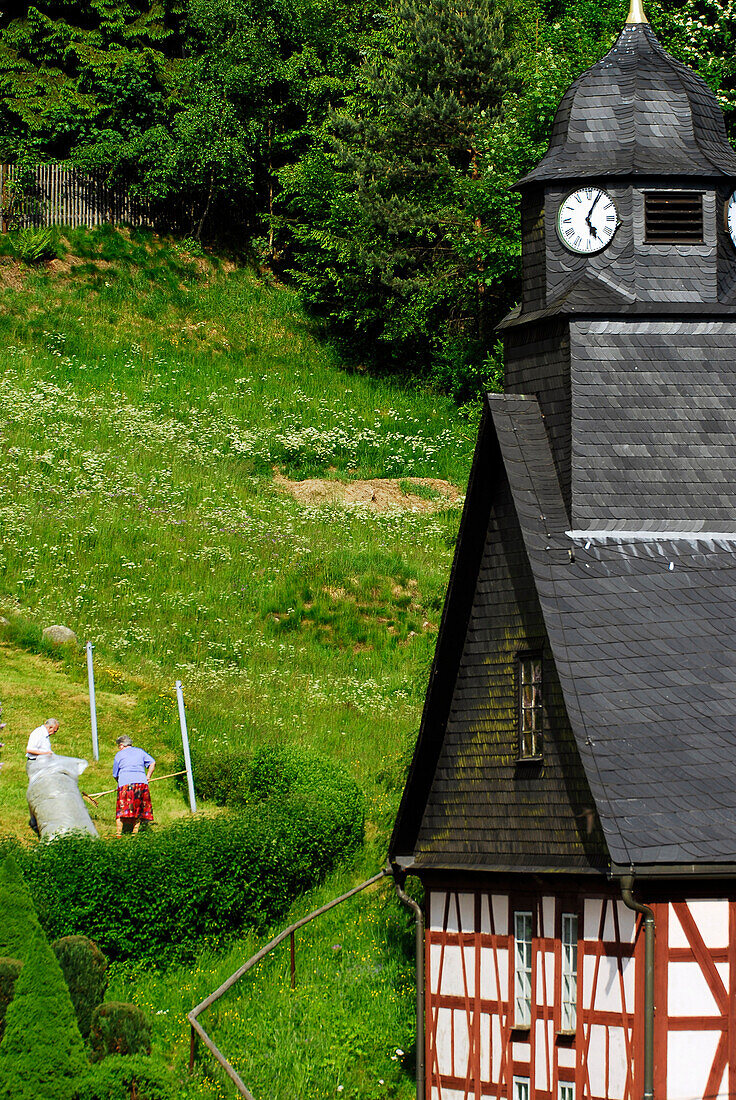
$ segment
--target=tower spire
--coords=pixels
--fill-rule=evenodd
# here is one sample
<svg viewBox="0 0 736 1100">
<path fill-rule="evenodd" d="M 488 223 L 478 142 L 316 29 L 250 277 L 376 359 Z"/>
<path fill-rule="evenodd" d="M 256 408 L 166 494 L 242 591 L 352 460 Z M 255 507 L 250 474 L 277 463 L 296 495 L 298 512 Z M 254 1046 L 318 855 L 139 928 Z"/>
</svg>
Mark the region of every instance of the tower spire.
<svg viewBox="0 0 736 1100">
<path fill-rule="evenodd" d="M 626 24 L 640 24 L 649 22 L 644 11 L 642 0 L 630 0 L 630 6 L 628 15 L 626 19 Z"/>
</svg>

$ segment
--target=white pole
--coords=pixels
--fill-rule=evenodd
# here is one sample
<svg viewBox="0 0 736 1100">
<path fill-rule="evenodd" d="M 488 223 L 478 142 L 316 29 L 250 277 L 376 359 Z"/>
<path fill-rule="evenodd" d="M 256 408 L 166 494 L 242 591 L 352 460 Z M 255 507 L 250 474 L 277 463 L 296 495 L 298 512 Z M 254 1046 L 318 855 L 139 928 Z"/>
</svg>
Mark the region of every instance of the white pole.
<svg viewBox="0 0 736 1100">
<path fill-rule="evenodd" d="M 99 761 L 99 754 L 97 720 L 94 677 L 93 658 L 93 646 L 91 642 L 86 642 L 86 648 L 89 690 L 90 711 L 92 736 L 93 756 L 95 761 Z"/>
<path fill-rule="evenodd" d="M 192 814 L 196 813 L 196 804 L 191 761 L 182 687 L 181 681 L 177 680 L 175 685 L 176 689 L 179 715 L 188 788 L 190 806 Z"/>
</svg>

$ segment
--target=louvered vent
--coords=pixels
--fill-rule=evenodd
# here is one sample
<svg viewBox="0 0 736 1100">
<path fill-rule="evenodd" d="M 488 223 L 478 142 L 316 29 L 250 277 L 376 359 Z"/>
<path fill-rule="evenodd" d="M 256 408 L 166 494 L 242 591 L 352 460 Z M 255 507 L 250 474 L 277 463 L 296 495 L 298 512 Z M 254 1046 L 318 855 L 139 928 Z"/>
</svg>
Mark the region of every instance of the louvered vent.
<svg viewBox="0 0 736 1100">
<path fill-rule="evenodd" d="M 702 195 L 697 192 L 655 192 L 645 194 L 645 242 L 650 243 L 703 243 L 703 208 Z"/>
</svg>

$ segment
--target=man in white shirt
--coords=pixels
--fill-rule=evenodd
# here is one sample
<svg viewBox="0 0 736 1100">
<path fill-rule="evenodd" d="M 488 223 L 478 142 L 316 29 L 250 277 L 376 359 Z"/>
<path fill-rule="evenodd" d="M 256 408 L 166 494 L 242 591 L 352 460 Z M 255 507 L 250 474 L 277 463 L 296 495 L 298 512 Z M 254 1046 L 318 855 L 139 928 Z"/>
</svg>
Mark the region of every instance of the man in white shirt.
<svg viewBox="0 0 736 1100">
<path fill-rule="evenodd" d="M 49 738 L 59 730 L 59 723 L 57 719 L 53 718 L 48 718 L 44 724 L 34 729 L 30 735 L 26 750 L 27 760 L 36 760 L 38 757 L 53 754 Z"/>
</svg>

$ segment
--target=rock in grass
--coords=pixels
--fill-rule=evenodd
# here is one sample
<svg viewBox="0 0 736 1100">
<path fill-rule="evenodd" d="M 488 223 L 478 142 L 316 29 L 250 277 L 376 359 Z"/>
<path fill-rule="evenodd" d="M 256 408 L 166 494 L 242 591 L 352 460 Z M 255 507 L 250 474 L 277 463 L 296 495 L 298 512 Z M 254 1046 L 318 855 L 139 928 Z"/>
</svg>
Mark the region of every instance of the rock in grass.
<svg viewBox="0 0 736 1100">
<path fill-rule="evenodd" d="M 77 644 L 78 639 L 74 631 L 62 625 L 53 625 L 45 628 L 42 632 L 42 639 L 54 645 Z"/>
</svg>

